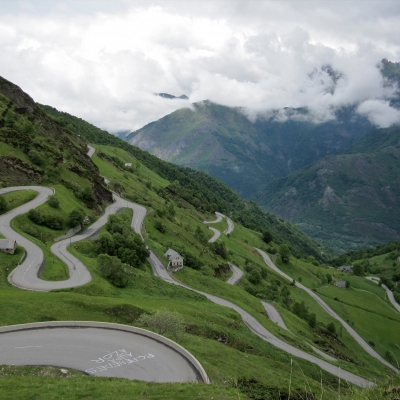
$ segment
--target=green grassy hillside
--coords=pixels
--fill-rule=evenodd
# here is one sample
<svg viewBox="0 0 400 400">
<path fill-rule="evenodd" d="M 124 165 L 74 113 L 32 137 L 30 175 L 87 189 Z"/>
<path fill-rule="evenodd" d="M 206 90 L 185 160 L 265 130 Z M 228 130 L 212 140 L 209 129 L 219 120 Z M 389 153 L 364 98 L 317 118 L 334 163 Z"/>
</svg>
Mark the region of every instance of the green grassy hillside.
<svg viewBox="0 0 400 400">
<path fill-rule="evenodd" d="M 277 399 L 298 399 L 311 398 L 328 399 L 349 396 L 356 399 L 374 392 L 359 392 L 345 382 L 341 381 L 308 362 L 295 358 L 267 343 L 250 331 L 236 312 L 214 304 L 201 295 L 183 288 L 171 285 L 154 276 L 148 263 L 130 261 L 129 266 L 125 266 L 124 285 L 116 285 L 104 277 L 98 262 L 100 252 L 110 251 L 108 246 L 110 233 L 105 226 L 97 238 L 72 244 L 70 251 L 87 265 L 94 279 L 86 286 L 47 293 L 24 291 L 8 284 L 7 276 L 24 254 L 20 247 L 14 255 L 0 253 L 0 325 L 56 320 L 95 320 L 141 326 L 140 315 L 154 313 L 165 308 L 176 311 L 182 316 L 184 328 L 180 335 L 172 337 L 196 356 L 205 368 L 212 381 L 210 386 L 195 384 L 150 384 L 119 379 L 104 379 L 85 376 L 71 370 L 66 377 L 61 377 L 58 368 L 0 366 L 0 390 L 3 398 L 108 398 L 117 394 L 121 398 L 156 399 L 160 398 Z M 94 145 L 96 152 L 91 161 L 83 155 L 101 188 L 98 193 L 109 193 L 110 189 L 148 208 L 143 231 L 145 243 L 161 257 L 168 247 L 174 247 L 185 256 L 186 267 L 175 274 L 176 278 L 190 286 L 229 300 L 246 310 L 275 335 L 293 345 L 313 354 L 310 344 L 336 358 L 335 365 L 371 380 L 383 382 L 393 373 L 370 356 L 313 300 L 303 291 L 295 287 L 267 267 L 254 247 L 276 254 L 280 247 L 276 238 L 267 245 L 262 240 L 262 233 L 246 226 L 233 216 L 248 215 L 247 224 L 259 214 L 252 214 L 252 203 L 242 202 L 230 204 L 227 199 L 237 196 L 222 185 L 222 199 L 207 189 L 203 174 L 175 168 L 127 145 L 109 146 L 114 139 L 104 135 L 97 140 L 105 142 Z M 372 297 L 353 281 L 351 290 L 336 292 L 325 276 L 333 271 L 309 254 L 307 258 L 290 258 L 287 264 L 279 262 L 282 269 L 311 288 L 338 303 L 337 312 L 345 318 L 351 318 L 364 338 L 376 337 L 383 342 L 375 347 L 382 356 L 389 352 L 398 358 L 396 331 L 400 320 L 383 300 L 379 308 L 380 321 L 392 333 L 384 339 L 381 330 L 369 323 L 378 313 L 371 309 Z M 25 214 L 12 221 L 14 227 L 44 250 L 46 260 L 43 279 L 60 279 L 64 267 L 49 254 L 48 250 L 55 237 L 69 229 L 68 222 L 72 211 L 78 208 L 93 221 L 102 208 L 93 191 L 83 190 L 90 182 L 85 171 L 79 175 L 65 167 L 67 159 L 59 162 L 60 174 L 52 181 L 39 180 L 38 184 L 51 184 L 56 190 L 57 208 L 50 201 L 37 209 L 42 215 L 61 220 L 61 227 L 56 228 L 33 221 Z M 231 206 L 235 229 L 230 236 L 222 235 L 215 245 L 207 243 L 212 233 L 202 221 L 214 219 L 210 199 Z M 267 318 L 261 300 L 274 302 L 292 333 L 285 331 Z M 236 286 L 227 285 L 225 281 L 229 274 L 225 266 L 228 261 L 234 263 L 246 273 Z M 11 194 L 4 196 L 6 207 L 3 212 L 31 199 L 33 194 L 29 191 L 24 195 Z M 130 210 L 122 210 L 114 221 L 126 236 L 131 234 L 129 223 L 132 215 Z M 168 175 L 192 182 L 198 176 L 196 190 L 185 192 L 186 186 L 168 179 Z M 65 133 L 81 144 L 81 154 L 87 146 L 80 135 Z M 13 127 L 17 144 L 24 133 Z M 26 155 L 16 144 L 15 152 L 22 160 Z M 362 313 L 356 317 L 357 303 L 363 304 Z M 240 214 L 239 205 L 247 209 L 247 214 Z M 222 221 L 217 227 L 225 229 L 227 221 Z M 115 245 L 123 239 L 117 235 L 113 240 Z M 35 165 L 28 155 L 26 165 Z M 109 178 L 108 188 L 101 176 Z M 65 126 L 57 121 L 57 131 Z M 218 183 L 211 180 L 212 188 L 218 187 Z M 336 333 L 330 330 L 332 324 L 336 326 Z M 315 313 L 315 324 L 309 323 Z M 133 168 L 125 167 L 125 163 L 131 163 Z M 116 252 L 120 259 L 126 255 Z M 291 248 L 290 236 L 286 238 Z M 11 177 L 7 184 L 14 184 Z"/>
<path fill-rule="evenodd" d="M 235 192 L 226 185 L 205 173 L 182 167 L 163 161 L 152 155 L 80 119 L 48 106 L 41 106 L 54 121 L 88 140 L 89 142 L 103 146 L 107 145 L 122 149 L 135 158 L 132 160 L 133 168 L 141 170 L 144 166 L 169 182 L 166 186 L 166 191 L 178 195 L 201 211 L 212 213 L 216 211 L 223 212 L 246 227 L 261 232 L 266 230 L 270 232 L 277 243 L 290 243 L 290 247 L 293 253 L 299 256 L 303 254 L 310 254 L 320 259 L 324 259 L 329 250 L 320 246 L 292 224 L 262 210 L 256 203 L 244 200 Z M 122 168 L 122 157 L 119 162 Z"/>
</svg>

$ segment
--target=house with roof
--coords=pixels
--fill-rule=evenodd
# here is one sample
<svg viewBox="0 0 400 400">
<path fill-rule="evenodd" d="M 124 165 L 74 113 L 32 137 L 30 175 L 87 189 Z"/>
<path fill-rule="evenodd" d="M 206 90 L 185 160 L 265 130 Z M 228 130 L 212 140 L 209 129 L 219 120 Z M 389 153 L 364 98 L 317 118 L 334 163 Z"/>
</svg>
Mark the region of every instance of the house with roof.
<svg viewBox="0 0 400 400">
<path fill-rule="evenodd" d="M 125 163 L 125 165 L 124 163 L 125 167 L 132 168 L 132 163 Z"/>
<path fill-rule="evenodd" d="M 9 239 L 0 239 L 0 251 L 2 251 L 10 254 L 14 254 L 17 244 L 15 240 Z"/>
<path fill-rule="evenodd" d="M 351 266 L 342 266 L 338 268 L 338 271 L 343 272 L 352 272 L 353 270 L 353 265 L 349 265 Z"/>
<path fill-rule="evenodd" d="M 340 288 L 344 288 L 344 290 L 347 286 L 346 285 L 346 281 L 337 281 L 335 284 L 336 286 Z"/>
<path fill-rule="evenodd" d="M 169 248 L 167 252 L 163 255 L 169 260 L 168 265 L 168 269 L 174 271 L 176 271 L 183 268 L 183 257 L 177 252 Z"/>
</svg>

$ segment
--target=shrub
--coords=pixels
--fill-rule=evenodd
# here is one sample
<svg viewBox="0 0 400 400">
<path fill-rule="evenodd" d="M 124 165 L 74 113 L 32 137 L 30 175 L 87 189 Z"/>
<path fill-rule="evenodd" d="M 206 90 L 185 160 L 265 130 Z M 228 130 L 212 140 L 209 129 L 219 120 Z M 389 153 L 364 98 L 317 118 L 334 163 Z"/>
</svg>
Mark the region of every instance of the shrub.
<svg viewBox="0 0 400 400">
<path fill-rule="evenodd" d="M 33 222 L 37 224 L 37 225 L 46 226 L 52 229 L 58 230 L 63 228 L 64 222 L 64 221 L 61 217 L 57 216 L 48 215 L 44 214 L 40 211 L 35 209 L 33 209 L 28 212 L 28 218 Z"/>
<path fill-rule="evenodd" d="M 83 225 L 83 222 L 85 218 L 85 214 L 83 210 L 79 208 L 76 208 L 69 213 L 68 218 L 68 224 L 72 227 L 74 227 L 78 225 Z"/>
<path fill-rule="evenodd" d="M 289 260 L 291 254 L 289 248 L 287 244 L 281 244 L 279 247 L 279 253 L 281 257 L 282 261 L 282 262 L 286 263 L 290 261 Z"/>
<path fill-rule="evenodd" d="M 261 267 L 261 273 L 262 279 L 266 279 L 267 277 L 267 269 L 265 267 Z"/>
<path fill-rule="evenodd" d="M 163 335 L 166 333 L 170 333 L 173 337 L 177 338 L 183 333 L 185 328 L 184 321 L 181 315 L 175 311 L 170 311 L 164 308 L 152 315 L 146 314 L 141 315 L 137 322 L 144 326 L 149 327 L 158 333 L 158 334 Z"/>
<path fill-rule="evenodd" d="M 88 203 L 90 203 L 94 201 L 95 200 L 93 194 L 92 190 L 90 187 L 86 187 L 82 190 L 81 195 L 82 200 Z"/>
<path fill-rule="evenodd" d="M 5 212 L 7 209 L 7 202 L 3 196 L 0 196 L 0 213 Z"/>
<path fill-rule="evenodd" d="M 55 195 L 51 195 L 48 200 L 49 206 L 51 206 L 53 208 L 59 208 L 59 200 Z"/>
<path fill-rule="evenodd" d="M 28 213 L 28 218 L 33 222 L 39 225 L 41 225 L 43 221 L 43 216 L 41 212 L 35 209 L 31 209 Z"/>
<path fill-rule="evenodd" d="M 64 223 L 63 219 L 59 216 L 52 216 L 48 215 L 50 216 L 46 216 L 44 225 L 52 229 L 58 230 L 63 228 L 63 223 Z"/>
<path fill-rule="evenodd" d="M 268 244 L 269 243 L 273 240 L 273 238 L 272 234 L 268 231 L 264 231 L 262 235 L 262 240 L 266 243 Z"/>
<path fill-rule="evenodd" d="M 111 283 L 115 286 L 120 287 L 126 287 L 128 283 L 128 277 L 124 270 L 123 264 L 119 258 L 114 256 L 110 256 L 106 254 L 100 254 L 98 258 L 98 265 L 100 273 Z"/>
<path fill-rule="evenodd" d="M 166 232 L 166 227 L 161 221 L 157 220 L 156 222 L 155 220 L 154 226 L 159 232 L 164 233 Z"/>
<path fill-rule="evenodd" d="M 43 164 L 43 160 L 40 154 L 40 153 L 35 150 L 30 150 L 28 154 L 29 159 L 35 164 L 39 166 Z"/>
<path fill-rule="evenodd" d="M 333 322 L 329 323 L 327 326 L 327 330 L 331 333 L 335 335 L 336 335 L 336 328 Z"/>
<path fill-rule="evenodd" d="M 260 283 L 261 283 L 262 278 L 260 273 L 256 270 L 254 270 L 248 275 L 248 279 L 252 284 L 256 285 Z"/>
<path fill-rule="evenodd" d="M 309 325 L 311 328 L 315 328 L 317 323 L 316 315 L 315 313 L 311 313 L 309 316 L 308 321 Z"/>
</svg>

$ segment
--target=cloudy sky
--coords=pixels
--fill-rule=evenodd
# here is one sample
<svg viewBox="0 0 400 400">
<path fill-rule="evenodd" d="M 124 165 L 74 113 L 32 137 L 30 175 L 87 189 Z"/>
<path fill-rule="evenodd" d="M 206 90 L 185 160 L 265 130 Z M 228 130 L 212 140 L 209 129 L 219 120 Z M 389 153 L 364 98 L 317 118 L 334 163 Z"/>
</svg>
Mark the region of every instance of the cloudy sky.
<svg viewBox="0 0 400 400">
<path fill-rule="evenodd" d="M 284 107 L 308 107 L 315 122 L 331 119 L 335 109 L 344 105 L 356 105 L 358 111 L 380 127 L 400 122 L 400 113 L 389 106 L 389 101 L 396 93 L 397 88 L 385 86 L 376 66 L 382 58 L 400 62 L 400 1 L 339 0 L 333 1 L 267 1 L 215 0 L 211 1 L 169 0 L 150 1 L 120 0 L 105 1 L 87 0 L 0 0 L 0 75 L 18 85 L 37 101 L 78 116 L 112 132 L 136 129 L 181 107 L 187 107 L 189 102 L 181 100 L 167 100 L 154 96 L 154 92 L 166 92 L 178 96 L 184 93 L 194 102 L 208 99 L 225 105 L 245 107 L 249 116 Z"/>
</svg>

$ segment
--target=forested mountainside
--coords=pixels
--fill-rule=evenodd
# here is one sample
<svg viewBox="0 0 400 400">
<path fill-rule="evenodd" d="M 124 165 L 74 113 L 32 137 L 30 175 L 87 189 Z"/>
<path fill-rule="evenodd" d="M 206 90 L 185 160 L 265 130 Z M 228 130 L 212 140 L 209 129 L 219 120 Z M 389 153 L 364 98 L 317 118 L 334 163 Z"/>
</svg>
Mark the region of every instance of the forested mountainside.
<svg viewBox="0 0 400 400">
<path fill-rule="evenodd" d="M 67 113 L 58 111 L 53 107 L 41 105 L 42 109 L 58 123 L 85 138 L 91 143 L 102 145 L 109 145 L 123 149 L 133 155 L 138 161 L 172 183 L 166 188 L 180 196 L 203 211 L 213 212 L 218 211 L 228 214 L 236 221 L 241 223 L 246 227 L 262 232 L 266 231 L 270 232 L 277 243 L 289 243 L 290 247 L 294 254 L 310 254 L 319 259 L 323 259 L 330 253 L 329 249 L 321 246 L 292 224 L 262 210 L 255 202 L 244 200 L 235 192 L 225 184 L 202 172 L 168 163 L 98 128 L 79 118 L 72 116 Z"/>
<path fill-rule="evenodd" d="M 376 245 L 400 238 L 400 128 L 395 128 L 379 129 L 367 134 L 353 145 L 346 154 L 326 157 L 313 164 L 268 185 L 253 198 L 267 210 L 290 220 L 311 236 L 320 240 L 325 244 L 331 246 L 338 252 L 348 251 L 368 246 Z"/>
<path fill-rule="evenodd" d="M 337 155 L 348 151 L 354 142 L 375 128 L 365 117 L 357 113 L 357 105 L 343 107 L 335 111 L 333 119 L 322 123 L 305 108 L 288 108 L 255 114 L 244 109 L 227 107 L 205 100 L 174 112 L 128 135 L 123 135 L 124 140 L 149 152 L 164 160 L 206 172 L 224 182 L 245 198 L 249 198 L 265 185 L 276 179 L 283 177 L 328 155 Z M 400 64 L 383 59 L 378 66 L 386 85 L 396 87 L 400 82 Z M 340 72 L 333 70 L 329 65 L 324 69 L 333 77 L 340 76 Z M 399 95 L 390 100 L 394 107 L 399 104 Z"/>
<path fill-rule="evenodd" d="M 371 124 L 364 118 L 355 113 L 353 107 L 343 108 L 336 113 L 336 120 L 318 124 L 307 121 L 307 109 L 294 109 L 276 110 L 266 115 L 259 115 L 253 123 L 246 115 L 246 111 L 239 108 L 232 108 L 216 104 L 209 101 L 194 103 L 191 108 L 180 109 L 132 133 L 124 138 L 130 143 L 164 160 L 206 172 L 224 182 L 245 198 L 249 198 L 263 185 L 288 174 L 329 154 L 338 154 L 347 150 L 355 140 L 372 128 Z"/>
</svg>

